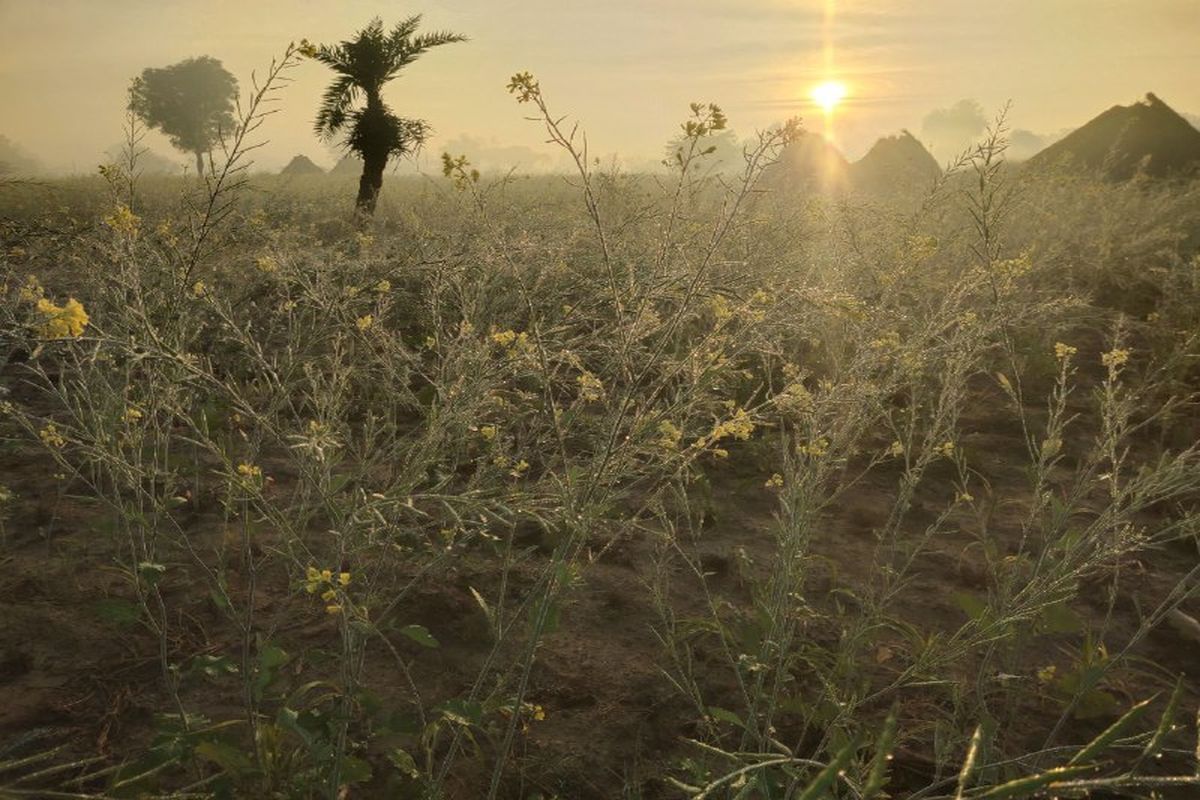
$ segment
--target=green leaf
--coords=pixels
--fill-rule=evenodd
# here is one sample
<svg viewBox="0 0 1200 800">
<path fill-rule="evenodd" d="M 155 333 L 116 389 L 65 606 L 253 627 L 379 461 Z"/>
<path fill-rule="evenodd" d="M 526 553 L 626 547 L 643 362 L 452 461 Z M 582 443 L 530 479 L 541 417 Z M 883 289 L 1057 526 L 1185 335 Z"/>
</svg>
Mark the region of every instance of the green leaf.
<svg viewBox="0 0 1200 800">
<path fill-rule="evenodd" d="M 977 725 L 971 739 L 958 776 L 955 800 L 962 800 L 965 791 L 970 784 L 975 770 L 975 765 L 981 749 L 983 737 L 983 725 Z"/>
<path fill-rule="evenodd" d="M 225 612 L 231 611 L 232 607 L 228 599 L 227 594 L 214 588 L 209 591 L 210 598 L 218 609 Z"/>
<path fill-rule="evenodd" d="M 288 654 L 281 648 L 272 644 L 265 644 L 260 647 L 258 654 L 256 674 L 254 678 L 252 686 L 256 697 L 261 699 L 262 693 L 276 680 L 279 667 L 283 666 L 289 659 Z"/>
<path fill-rule="evenodd" d="M 297 735 L 310 751 L 314 751 L 319 744 L 319 740 L 315 733 L 308 728 L 304 723 L 299 712 L 292 708 L 282 707 L 277 714 L 276 721 L 279 726 Z"/>
<path fill-rule="evenodd" d="M 707 714 L 716 720 L 730 723 L 740 728 L 744 729 L 744 723 L 740 717 L 735 713 L 729 710 L 719 707 L 709 706 L 707 709 Z"/>
<path fill-rule="evenodd" d="M 461 725 L 468 726 L 481 724 L 483 715 L 482 705 L 474 701 L 468 701 L 456 698 L 442 703 L 437 709 L 447 719 Z"/>
<path fill-rule="evenodd" d="M 258 661 L 260 669 L 267 670 L 273 670 L 285 664 L 289 658 L 288 654 L 281 648 L 275 645 L 267 644 L 260 648 Z"/>
<path fill-rule="evenodd" d="M 1153 697 L 1135 705 L 1120 718 L 1082 749 L 1068 762 L 1068 766 L 1088 761 L 1100 753 L 1115 741 L 1128 728 L 1137 722 L 1144 713 Z"/>
<path fill-rule="evenodd" d="M 839 775 L 846 767 L 854 757 L 859 745 L 859 741 L 857 737 L 840 750 L 834 758 L 805 789 L 796 800 L 817 800 L 829 797 L 828 791 Z"/>
<path fill-rule="evenodd" d="M 377 727 L 382 735 L 416 735 L 421 731 L 420 720 L 416 715 L 399 711 L 391 711 Z"/>
<path fill-rule="evenodd" d="M 106 598 L 95 603 L 93 607 L 97 615 L 103 620 L 123 627 L 137 623 L 141 617 L 142 607 L 138 604 L 129 601 L 116 598 Z"/>
<path fill-rule="evenodd" d="M 893 706 L 884 722 L 881 732 L 876 741 L 875 750 L 869 774 L 861 793 L 862 800 L 870 800 L 880 793 L 887 782 L 887 772 L 898 726 L 898 716 L 897 707 Z"/>
<path fill-rule="evenodd" d="M 396 748 L 388 753 L 388 758 L 391 764 L 399 771 L 409 777 L 415 779 L 419 778 L 420 774 L 414 759 L 406 750 Z"/>
<path fill-rule="evenodd" d="M 1031 796 L 1038 790 L 1054 782 L 1077 777 L 1087 772 L 1092 772 L 1096 768 L 1091 765 L 1082 765 L 1055 768 L 1036 775 L 1014 780 L 992 788 L 982 794 L 975 796 L 975 800 L 1004 800 L 1008 798 L 1027 798 Z"/>
<path fill-rule="evenodd" d="M 547 607 L 541 634 L 546 635 L 552 634 L 557 631 L 559 627 L 561 618 L 560 605 L 551 598 L 548 608 Z M 536 625 L 537 620 L 540 612 L 540 604 L 534 603 L 529 610 L 529 621 L 531 626 Z"/>
<path fill-rule="evenodd" d="M 440 644 L 425 627 L 417 624 L 411 624 L 399 629 L 399 633 L 427 648 L 437 648 Z"/>
<path fill-rule="evenodd" d="M 374 692 L 368 689 L 359 689 L 354 696 L 357 703 L 366 717 L 373 719 L 380 715 L 384 711 L 383 706 L 383 700 Z"/>
<path fill-rule="evenodd" d="M 138 564 L 137 571 L 142 580 L 151 586 L 156 586 L 164 576 L 167 569 L 165 565 L 149 562 L 142 562 Z"/>
<path fill-rule="evenodd" d="M 1164 711 L 1154 735 L 1147 743 L 1142 755 L 1142 759 L 1156 754 L 1162 742 L 1171 731 L 1174 719 L 1183 694 L 1182 674 L 1178 679 Z"/>
<path fill-rule="evenodd" d="M 336 494 L 346 487 L 351 482 L 351 476 L 342 474 L 344 475 L 335 475 L 330 478 L 328 493 L 330 495 Z"/>
<path fill-rule="evenodd" d="M 976 595 L 965 592 L 957 592 L 953 594 L 953 601 L 967 614 L 970 619 L 975 620 L 981 619 L 988 609 L 987 603 Z"/>
<path fill-rule="evenodd" d="M 339 773 L 341 784 L 346 785 L 368 782 L 372 776 L 371 766 L 365 761 L 353 756 L 346 756 L 341 761 Z"/>
<path fill-rule="evenodd" d="M 1083 621 L 1064 603 L 1056 603 L 1043 609 L 1040 622 L 1043 630 L 1049 633 L 1075 633 L 1083 630 Z"/>
<path fill-rule="evenodd" d="M 253 765 L 250 760 L 241 749 L 227 743 L 218 741 L 206 741 L 197 744 L 194 751 L 197 756 L 216 764 L 224 770 L 235 775 L 249 771 Z"/>
<path fill-rule="evenodd" d="M 1110 716 L 1117 713 L 1119 709 L 1119 702 L 1115 696 L 1105 690 L 1093 689 L 1083 694 L 1076 706 L 1074 713 L 1075 719 L 1084 720 Z"/>
</svg>

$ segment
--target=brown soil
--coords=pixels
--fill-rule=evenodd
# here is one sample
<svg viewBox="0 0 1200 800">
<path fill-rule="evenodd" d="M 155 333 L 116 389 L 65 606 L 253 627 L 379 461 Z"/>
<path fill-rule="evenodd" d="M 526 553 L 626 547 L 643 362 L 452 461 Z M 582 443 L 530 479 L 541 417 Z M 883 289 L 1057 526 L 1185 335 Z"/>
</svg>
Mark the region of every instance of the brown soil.
<svg viewBox="0 0 1200 800">
<path fill-rule="evenodd" d="M 0 587 L 0 756 L 22 737 L 68 746 L 79 757 L 98 753 L 115 761 L 134 753 L 152 737 L 154 714 L 170 707 L 159 670 L 156 639 L 140 627 L 115 624 L 98 613 L 107 598 L 126 598 L 127 586 L 113 568 L 120 539 L 106 528 L 108 511 L 72 495 L 82 489 L 55 479 L 53 464 L 33 446 L 11 444 L 0 458 L 0 480 L 20 497 L 5 526 Z M 559 629 L 545 638 L 528 697 L 546 709 L 546 720 L 532 723 L 517 746 L 509 797 L 612 798 L 625 784 L 641 785 L 643 798 L 680 796 L 661 779 L 688 750 L 682 739 L 695 733 L 696 710 L 663 678 L 663 650 L 653 634 L 659 623 L 648 587 L 657 544 L 651 536 L 620 532 L 601 559 L 584 567 L 582 584 L 570 597 Z M 469 588 L 491 589 L 497 579 L 494 561 L 475 553 L 421 585 L 406 602 L 403 622 L 426 625 L 441 645 L 427 651 L 397 636 L 395 646 L 415 663 L 414 677 L 427 703 L 460 695 L 477 674 L 488 647 L 487 630 Z M 774 470 L 747 446 L 714 474 L 713 517 L 694 546 L 721 597 L 744 608 L 750 599 L 737 548 L 745 549 L 753 573 L 765 574 L 775 549 L 770 534 L 776 499 L 763 483 Z M 896 490 L 895 471 L 875 470 L 828 511 L 815 543 L 809 598 L 818 612 L 832 609 L 834 587 L 853 590 L 869 581 L 877 528 L 886 517 Z M 961 423 L 961 446 L 1000 502 L 991 514 L 988 530 L 1002 549 L 1014 550 L 1029 491 L 1022 464 L 1028 463 L 1019 427 L 996 423 L 1009 417 L 999 390 L 980 377 Z M 892 612 L 922 632 L 953 631 L 965 618 L 956 593 L 980 594 L 988 588 L 974 512 L 956 512 L 951 532 L 939 535 Z M 302 597 L 280 570 L 259 577 L 257 628 L 293 655 L 289 667 L 297 676 L 320 670 L 337 644 L 334 624 Z M 1119 651 L 1134 633 L 1143 612 L 1157 604 L 1196 561 L 1195 551 L 1179 544 L 1120 567 L 1120 594 L 1104 641 L 1110 653 Z M 172 579 L 167 588 L 173 623 L 172 658 L 182 662 L 201 654 L 236 653 L 238 646 L 199 579 Z M 1105 687 L 1124 705 L 1163 689 L 1175 675 L 1186 675 L 1189 706 L 1195 707 L 1194 666 L 1200 647 L 1168 631 L 1155 633 L 1133 650 L 1144 669 L 1118 671 Z M 1040 635 L 1012 671 L 1031 686 L 1019 708 L 1002 708 L 1009 742 L 1022 737 L 1035 749 L 1063 709 L 1037 689 L 1035 670 L 1054 663 L 1065 669 L 1079 635 Z M 946 710 L 945 693 L 909 690 L 900 695 L 903 737 L 896 752 L 894 790 L 926 785 L 933 777 L 930 722 Z M 232 683 L 188 682 L 184 702 L 215 720 L 241 717 L 241 699 Z M 409 692 L 383 648 L 373 648 L 366 673 L 379 697 L 405 699 Z M 953 497 L 948 479 L 926 481 L 906 528 L 915 534 Z M 861 669 L 882 679 L 898 671 L 911 644 L 896 636 L 882 639 Z M 489 775 L 483 764 L 464 757 L 449 787 L 454 798 L 480 797 Z M 189 519 L 189 534 L 203 546 L 228 535 L 214 510 L 201 508 Z M 704 613 L 697 582 L 680 570 L 675 576 L 673 601 L 681 615 Z M 1108 609 L 1105 590 L 1087 586 L 1072 609 L 1098 630 Z M 1079 744 L 1113 720 L 1108 717 L 1071 721 L 1058 742 Z M 819 646 L 835 646 L 839 632 L 818 615 L 803 633 Z M 727 674 L 701 662 L 713 705 L 729 687 Z M 517 571 L 517 591 L 527 588 L 537 565 L 531 562 Z M 230 586 L 240 586 L 241 568 L 234 557 L 228 565 Z M 1045 412 L 1038 403 L 1027 410 L 1035 420 Z"/>
</svg>

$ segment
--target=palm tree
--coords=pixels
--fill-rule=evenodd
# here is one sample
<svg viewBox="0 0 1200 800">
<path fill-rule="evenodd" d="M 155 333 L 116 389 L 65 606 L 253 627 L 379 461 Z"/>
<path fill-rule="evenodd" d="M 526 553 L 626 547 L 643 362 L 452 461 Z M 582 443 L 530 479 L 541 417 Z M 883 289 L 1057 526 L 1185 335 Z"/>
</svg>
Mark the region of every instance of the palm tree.
<svg viewBox="0 0 1200 800">
<path fill-rule="evenodd" d="M 368 217 L 374 212 L 388 158 L 412 153 L 429 136 L 430 128 L 425 121 L 399 117 L 382 100 L 382 87 L 427 50 L 444 44 L 467 41 L 464 35 L 448 32 L 416 33 L 421 17 L 417 14 L 402 21 L 389 32 L 385 32 L 382 20 L 377 17 L 351 39 L 332 45 L 313 46 L 305 43 L 301 51 L 330 67 L 337 75 L 325 92 L 315 123 L 316 133 L 327 141 L 344 132 L 346 147 L 363 159 L 363 168 L 356 204 L 358 213 Z"/>
</svg>

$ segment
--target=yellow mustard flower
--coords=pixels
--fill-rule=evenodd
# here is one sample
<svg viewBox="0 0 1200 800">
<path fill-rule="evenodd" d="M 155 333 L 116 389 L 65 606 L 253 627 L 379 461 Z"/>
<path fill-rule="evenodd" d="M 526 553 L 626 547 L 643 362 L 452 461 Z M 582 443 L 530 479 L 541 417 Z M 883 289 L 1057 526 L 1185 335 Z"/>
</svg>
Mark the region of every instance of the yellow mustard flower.
<svg viewBox="0 0 1200 800">
<path fill-rule="evenodd" d="M 305 590 L 311 594 L 315 593 L 321 585 L 320 573 L 315 567 L 309 566 L 306 570 Z"/>
<path fill-rule="evenodd" d="M 36 302 L 44 296 L 44 289 L 35 275 L 29 274 L 20 289 L 18 295 L 19 299 L 24 302 Z"/>
<path fill-rule="evenodd" d="M 773 398 L 773 402 L 781 412 L 791 415 L 798 415 L 810 412 L 814 406 L 814 401 L 812 395 L 804 385 L 798 382 L 791 382 L 782 391 Z"/>
<path fill-rule="evenodd" d="M 47 423 L 39 432 L 39 437 L 43 443 L 50 447 L 57 448 L 61 448 L 65 446 L 66 440 L 59 431 L 54 423 Z"/>
<path fill-rule="evenodd" d="M 259 466 L 246 463 L 240 463 L 237 467 L 237 474 L 242 477 L 251 480 L 256 480 L 262 477 L 262 471 Z"/>
<path fill-rule="evenodd" d="M 1110 371 L 1124 365 L 1128 362 L 1131 352 L 1127 349 L 1115 349 L 1103 354 L 1101 358 L 1103 365 L 1109 368 Z"/>
<path fill-rule="evenodd" d="M 732 418 L 716 425 L 710 435 L 710 441 L 716 442 L 728 436 L 740 441 L 745 441 L 749 439 L 755 428 L 754 424 L 751 420 L 745 409 L 738 409 Z"/>
<path fill-rule="evenodd" d="M 584 371 L 577 379 L 580 389 L 580 398 L 585 402 L 596 402 L 603 398 L 605 393 L 603 384 L 597 376 L 588 371 Z"/>
<path fill-rule="evenodd" d="M 126 237 L 133 238 L 137 236 L 141 220 L 129 207 L 123 204 L 119 204 L 112 214 L 103 219 L 104 224 L 114 231 Z"/>
<path fill-rule="evenodd" d="M 1078 351 L 1076 347 L 1060 342 L 1056 342 L 1054 346 L 1054 352 L 1057 359 L 1061 361 L 1065 360 L 1076 354 Z"/>
<path fill-rule="evenodd" d="M 815 458 L 820 458 L 828 453 L 829 441 L 826 437 L 818 437 L 818 438 L 802 444 L 797 447 L 798 453 Z"/>
<path fill-rule="evenodd" d="M 710 302 L 710 308 L 716 321 L 722 323 L 733 317 L 733 311 L 730 306 L 728 299 L 722 295 L 715 295 Z"/>
<path fill-rule="evenodd" d="M 155 231 L 157 236 L 167 242 L 168 245 L 173 246 L 178 242 L 177 238 L 174 234 L 172 220 L 168 218 L 163 220 L 156 226 Z"/>
<path fill-rule="evenodd" d="M 38 331 L 43 338 L 54 339 L 76 338 L 82 335 L 83 331 L 89 323 L 90 319 L 82 304 L 70 297 L 64 306 L 59 306 L 44 297 L 37 301 L 37 311 L 43 315 L 44 320 Z"/>
<path fill-rule="evenodd" d="M 1061 438 L 1057 437 L 1051 437 L 1043 441 L 1040 448 L 1042 457 L 1048 459 L 1053 457 L 1061 451 L 1063 442 Z"/>
<path fill-rule="evenodd" d="M 683 433 L 674 423 L 668 420 L 664 420 L 658 424 L 658 430 L 659 436 L 653 441 L 656 445 L 666 450 L 676 450 L 679 446 Z"/>
</svg>

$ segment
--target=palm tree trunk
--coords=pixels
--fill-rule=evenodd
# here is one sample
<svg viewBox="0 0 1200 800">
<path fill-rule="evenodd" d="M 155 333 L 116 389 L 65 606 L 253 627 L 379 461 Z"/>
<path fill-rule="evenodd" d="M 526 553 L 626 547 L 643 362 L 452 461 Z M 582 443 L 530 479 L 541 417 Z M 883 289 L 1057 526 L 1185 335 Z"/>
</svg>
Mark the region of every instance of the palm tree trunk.
<svg viewBox="0 0 1200 800">
<path fill-rule="evenodd" d="M 197 178 L 203 178 L 205 174 L 204 153 L 198 149 L 195 153 Z"/>
<path fill-rule="evenodd" d="M 380 139 L 383 129 L 379 126 L 386 118 L 386 110 L 378 89 L 367 89 L 366 96 L 365 123 L 369 134 L 360 145 L 360 154 L 363 159 L 363 169 L 356 204 L 356 212 L 361 220 L 373 216 L 379 194 L 382 188 L 383 174 L 389 155 L 388 143 Z"/>
<path fill-rule="evenodd" d="M 364 154 L 363 167 L 356 203 L 356 212 L 365 217 L 373 216 L 379 194 L 382 188 L 383 176 L 387 161 L 387 153 L 382 155 Z"/>
</svg>

